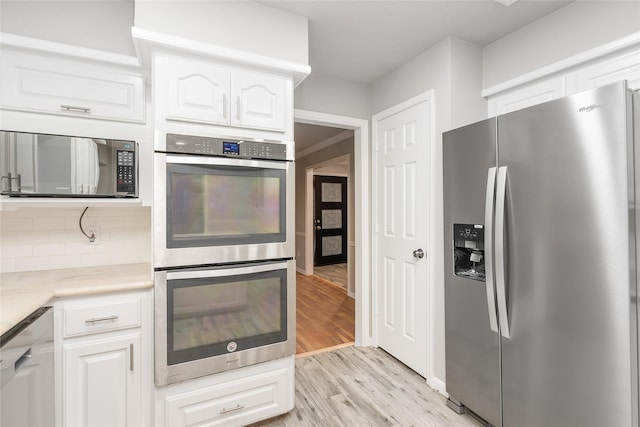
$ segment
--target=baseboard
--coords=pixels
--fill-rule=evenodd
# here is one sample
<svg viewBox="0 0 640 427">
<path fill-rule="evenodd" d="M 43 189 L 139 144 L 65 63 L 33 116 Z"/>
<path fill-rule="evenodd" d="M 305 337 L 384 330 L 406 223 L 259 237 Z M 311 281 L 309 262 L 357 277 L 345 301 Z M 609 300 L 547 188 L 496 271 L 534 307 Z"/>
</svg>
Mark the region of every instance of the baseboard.
<svg viewBox="0 0 640 427">
<path fill-rule="evenodd" d="M 429 378 L 431 379 L 427 379 L 427 385 L 428 385 L 433 389 L 437 391 L 442 395 L 446 397 L 450 397 L 446 391 L 446 383 L 441 380 L 437 378 Z"/>
<path fill-rule="evenodd" d="M 308 275 L 305 269 L 298 267 L 296 267 L 296 271 L 299 273 L 304 275 Z"/>
</svg>

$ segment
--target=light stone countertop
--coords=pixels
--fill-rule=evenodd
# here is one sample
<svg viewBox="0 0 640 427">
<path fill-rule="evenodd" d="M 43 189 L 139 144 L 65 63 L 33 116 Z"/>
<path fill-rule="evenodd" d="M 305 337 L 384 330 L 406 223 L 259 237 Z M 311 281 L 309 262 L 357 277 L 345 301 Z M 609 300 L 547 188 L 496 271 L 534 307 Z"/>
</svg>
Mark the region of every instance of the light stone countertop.
<svg viewBox="0 0 640 427">
<path fill-rule="evenodd" d="M 97 294 L 132 290 L 147 289 L 153 287 L 152 268 L 150 263 L 140 263 L 91 267 L 9 273 L 0 274 L 0 334 L 3 334 L 41 306 L 46 304 L 54 298 L 92 295 Z"/>
</svg>

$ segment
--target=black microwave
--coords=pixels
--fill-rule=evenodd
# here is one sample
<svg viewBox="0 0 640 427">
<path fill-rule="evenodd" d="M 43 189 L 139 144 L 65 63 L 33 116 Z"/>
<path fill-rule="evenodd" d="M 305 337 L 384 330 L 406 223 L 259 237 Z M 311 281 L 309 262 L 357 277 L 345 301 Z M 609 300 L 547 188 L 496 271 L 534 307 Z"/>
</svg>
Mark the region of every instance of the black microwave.
<svg viewBox="0 0 640 427">
<path fill-rule="evenodd" d="M 7 131 L 0 131 L 0 194 L 15 197 L 111 197 L 138 198 L 138 144 L 134 141 Z"/>
</svg>

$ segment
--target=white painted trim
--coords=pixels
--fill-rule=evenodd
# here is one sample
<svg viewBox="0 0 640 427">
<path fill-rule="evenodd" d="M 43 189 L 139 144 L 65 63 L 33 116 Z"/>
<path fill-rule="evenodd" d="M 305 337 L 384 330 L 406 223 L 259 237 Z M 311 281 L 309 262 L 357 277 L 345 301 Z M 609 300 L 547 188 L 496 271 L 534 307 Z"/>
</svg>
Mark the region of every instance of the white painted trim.
<svg viewBox="0 0 640 427">
<path fill-rule="evenodd" d="M 429 144 L 428 148 L 429 158 L 429 169 L 434 160 L 432 154 L 432 144 L 437 143 L 435 128 L 435 91 L 431 89 L 380 112 L 372 116 L 372 144 L 373 148 L 372 159 L 372 170 L 376 170 L 378 156 L 376 155 L 379 145 L 377 128 L 378 122 L 423 102 L 429 102 Z M 434 287 L 432 283 L 432 257 L 428 255 L 433 251 L 439 250 L 431 244 L 434 240 L 431 235 L 434 226 L 430 223 L 432 216 L 430 212 L 431 204 L 430 202 L 427 214 L 427 255 L 424 259 L 427 263 L 427 274 L 426 293 L 429 299 L 427 307 L 427 331 L 426 344 L 427 348 L 426 377 L 427 383 L 432 382 L 438 383 L 442 382 L 435 377 L 433 363 L 435 351 L 432 342 L 435 332 L 434 306 L 435 302 L 434 293 Z M 377 208 L 379 201 L 379 184 L 377 175 L 372 174 L 372 202 L 371 206 L 372 212 L 372 244 L 371 260 L 372 266 L 376 263 L 379 249 L 377 242 L 378 227 Z M 378 346 L 377 326 L 378 306 L 379 297 L 377 292 L 378 284 L 378 276 L 372 273 L 371 278 L 373 316 L 372 321 L 372 339 L 373 345 Z M 432 190 L 429 186 L 429 193 L 431 198 Z M 428 185 L 431 185 L 430 174 Z"/>
<path fill-rule="evenodd" d="M 114 65 L 140 68 L 141 64 L 137 57 L 124 55 L 115 53 L 72 45 L 8 33 L 0 33 L 0 45 L 2 49 L 11 48 L 40 53 L 51 54 L 86 60 L 90 60 Z"/>
<path fill-rule="evenodd" d="M 376 114 L 372 118 L 372 130 L 375 131 L 375 127 L 373 127 L 373 122 L 378 122 L 385 119 L 422 102 L 429 101 L 433 99 L 434 90 L 429 90 L 418 95 L 404 101 L 399 104 L 393 106 Z M 374 145 L 377 147 L 376 141 L 374 139 Z"/>
<path fill-rule="evenodd" d="M 342 132 L 324 140 L 315 144 L 312 146 L 296 154 L 296 158 L 302 158 L 308 155 L 330 146 L 337 143 L 341 142 L 349 138 L 353 135 L 353 130 L 346 130 Z"/>
<path fill-rule="evenodd" d="M 295 109 L 293 118 L 296 122 L 345 128 L 354 130 L 354 166 L 355 208 L 354 213 L 358 219 L 354 232 L 356 245 L 355 250 L 355 262 L 356 266 L 355 277 L 355 315 L 355 334 L 357 346 L 369 346 L 371 342 L 370 322 L 371 318 L 370 295 L 371 291 L 370 278 L 370 217 L 369 190 L 370 186 L 369 171 L 370 160 L 369 143 L 369 121 L 367 120 L 312 111 Z"/>
<path fill-rule="evenodd" d="M 308 276 L 309 274 L 306 273 L 306 271 L 298 267 L 296 267 L 296 271 L 301 274 Z"/>
<path fill-rule="evenodd" d="M 640 31 L 630 35 L 602 45 L 567 58 L 504 82 L 482 90 L 481 96 L 485 98 L 508 90 L 546 76 L 569 69 L 570 68 L 632 46 L 640 44 Z"/>
<path fill-rule="evenodd" d="M 308 168 L 305 172 L 305 186 L 306 188 L 305 193 L 307 196 L 305 200 L 305 267 L 308 275 L 312 275 L 314 272 L 314 250 L 313 245 L 314 241 L 313 237 L 314 235 L 313 212 L 313 169 Z"/>
<path fill-rule="evenodd" d="M 430 378 L 428 379 L 427 380 L 427 385 L 433 389 L 437 391 L 442 395 L 446 397 L 449 397 L 448 393 L 446 390 L 446 384 L 442 381 L 436 378 Z"/>
<path fill-rule="evenodd" d="M 313 171 L 314 176 L 322 176 L 341 177 L 349 177 L 349 174 L 339 173 L 327 173 L 319 171 L 317 171 L 314 167 L 314 173 Z"/>
<path fill-rule="evenodd" d="M 158 48 L 171 51 L 192 54 L 218 60 L 256 67 L 293 75 L 295 88 L 311 73 L 311 67 L 306 64 L 302 64 L 230 48 L 153 31 L 137 27 L 132 27 L 131 31 L 136 51 L 143 64 L 151 66 L 151 51 Z"/>
</svg>

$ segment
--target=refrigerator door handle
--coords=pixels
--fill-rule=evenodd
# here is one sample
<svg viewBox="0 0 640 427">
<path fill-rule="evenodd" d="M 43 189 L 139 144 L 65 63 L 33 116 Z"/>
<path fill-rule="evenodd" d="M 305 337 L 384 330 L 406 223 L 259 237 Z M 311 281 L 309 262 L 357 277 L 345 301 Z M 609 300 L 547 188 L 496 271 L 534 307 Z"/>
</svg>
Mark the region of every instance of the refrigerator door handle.
<svg viewBox="0 0 640 427">
<path fill-rule="evenodd" d="M 499 332 L 498 325 L 496 304 L 493 257 L 493 231 L 494 209 L 496 174 L 496 166 L 488 169 L 486 189 L 485 210 L 485 256 L 486 292 L 490 326 L 491 330 L 497 333 Z"/>
<path fill-rule="evenodd" d="M 507 182 L 507 166 L 503 166 L 498 169 L 497 182 L 496 207 L 495 220 L 495 258 L 496 270 L 495 274 L 498 309 L 498 315 L 500 326 L 500 332 L 504 338 L 510 339 L 510 331 L 506 300 L 505 257 L 505 245 L 504 241 L 505 231 L 506 186 Z"/>
</svg>

